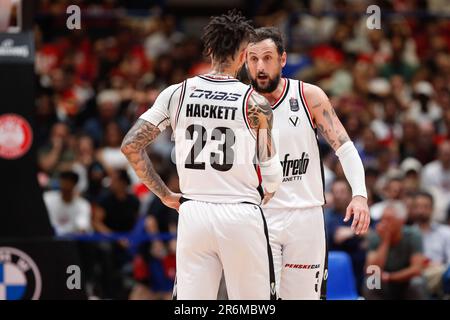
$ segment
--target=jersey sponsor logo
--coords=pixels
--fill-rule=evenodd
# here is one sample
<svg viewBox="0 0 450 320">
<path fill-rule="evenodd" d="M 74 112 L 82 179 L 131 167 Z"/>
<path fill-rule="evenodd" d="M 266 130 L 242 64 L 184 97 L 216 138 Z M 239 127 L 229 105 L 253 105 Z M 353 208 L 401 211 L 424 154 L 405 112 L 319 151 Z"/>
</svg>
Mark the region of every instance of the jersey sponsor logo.
<svg viewBox="0 0 450 320">
<path fill-rule="evenodd" d="M 287 263 L 286 265 L 285 263 L 285 268 L 296 269 L 318 269 L 320 268 L 320 264 L 291 264 Z"/>
<path fill-rule="evenodd" d="M 186 109 L 186 117 L 194 117 L 209 118 L 218 119 L 235 120 L 235 118 L 237 107 L 225 106 L 212 105 L 204 104 L 187 104 Z"/>
<path fill-rule="evenodd" d="M 42 279 L 38 268 L 34 261 L 24 252 L 15 248 L 9 247 L 0 247 L 0 300 L 36 300 L 40 297 L 42 285 Z"/>
<path fill-rule="evenodd" d="M 232 101 L 230 102 L 236 101 L 242 96 L 241 94 L 224 92 L 222 91 L 214 91 L 198 89 L 195 89 L 191 94 L 189 97 L 194 98 L 210 99 L 214 100 L 225 101 Z"/>
<path fill-rule="evenodd" d="M 297 127 L 299 123 L 299 117 L 297 116 L 290 116 L 289 118 L 289 122 L 292 126 Z"/>
<path fill-rule="evenodd" d="M 283 182 L 288 181 L 292 181 L 296 180 L 301 179 L 301 175 L 305 174 L 307 170 L 309 163 L 309 155 L 303 151 L 301 159 L 289 159 L 290 154 L 286 154 L 283 161 L 280 162 L 283 168 L 283 178 L 284 176 Z"/>
<path fill-rule="evenodd" d="M 299 104 L 297 99 L 293 97 L 289 99 L 290 109 L 291 111 L 295 112 L 299 111 Z"/>
</svg>

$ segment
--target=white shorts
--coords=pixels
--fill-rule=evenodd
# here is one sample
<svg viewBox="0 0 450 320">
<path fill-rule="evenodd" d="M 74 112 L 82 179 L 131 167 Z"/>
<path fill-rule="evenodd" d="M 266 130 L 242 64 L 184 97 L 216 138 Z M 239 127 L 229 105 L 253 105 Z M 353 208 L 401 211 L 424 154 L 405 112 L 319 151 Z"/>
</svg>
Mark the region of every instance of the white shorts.
<svg viewBox="0 0 450 320">
<path fill-rule="evenodd" d="M 323 209 L 319 206 L 310 208 L 300 209 L 264 209 L 264 213 L 268 224 L 270 241 L 272 248 L 275 269 L 277 290 L 281 299 L 292 300 L 294 299 L 299 300 L 307 299 L 308 300 L 325 299 L 326 295 L 327 262 L 326 255 L 326 237 L 325 233 Z"/>
<path fill-rule="evenodd" d="M 189 200 L 181 204 L 179 211 L 176 260 L 177 276 L 174 292 L 174 298 L 184 300 L 216 300 L 223 269 L 227 287 L 228 298 L 233 300 L 238 299 L 263 300 L 276 299 L 276 292 L 275 277 L 271 251 L 268 239 L 266 222 L 259 206 L 252 204 L 241 203 L 237 204 L 219 204 Z"/>
</svg>

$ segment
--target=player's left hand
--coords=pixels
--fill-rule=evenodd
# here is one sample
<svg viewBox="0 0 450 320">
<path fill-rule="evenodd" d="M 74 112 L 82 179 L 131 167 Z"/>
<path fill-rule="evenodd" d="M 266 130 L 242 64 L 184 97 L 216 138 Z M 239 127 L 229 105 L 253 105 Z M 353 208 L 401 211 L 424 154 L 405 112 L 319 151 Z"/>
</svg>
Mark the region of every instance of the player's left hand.
<svg viewBox="0 0 450 320">
<path fill-rule="evenodd" d="M 367 232 L 370 222 L 370 217 L 369 210 L 367 202 L 367 199 L 361 196 L 354 196 L 351 201 L 347 208 L 345 217 L 344 222 L 348 222 L 353 214 L 353 221 L 351 227 L 352 229 L 357 235 L 364 234 Z"/>
</svg>

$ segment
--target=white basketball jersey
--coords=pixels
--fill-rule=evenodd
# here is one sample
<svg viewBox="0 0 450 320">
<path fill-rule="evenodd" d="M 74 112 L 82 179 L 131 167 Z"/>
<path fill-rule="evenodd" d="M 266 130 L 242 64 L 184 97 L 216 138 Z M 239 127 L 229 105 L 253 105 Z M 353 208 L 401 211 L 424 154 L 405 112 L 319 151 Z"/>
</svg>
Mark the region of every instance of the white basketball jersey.
<svg viewBox="0 0 450 320">
<path fill-rule="evenodd" d="M 256 151 L 256 140 L 247 122 L 247 104 L 251 88 L 235 79 L 218 79 L 204 75 L 188 79 L 182 84 L 180 102 L 174 115 L 171 120 L 174 131 L 177 165 L 180 182 L 180 187 L 184 197 L 195 200 L 220 203 L 228 203 L 249 202 L 257 204 L 261 202 L 260 180 L 254 162 Z"/>
<path fill-rule="evenodd" d="M 303 94 L 303 83 L 297 80 L 282 78 L 281 81 L 285 81 L 283 93 L 278 101 L 272 106 L 273 112 L 273 135 L 283 169 L 283 180 L 281 186 L 276 192 L 274 197 L 263 207 L 276 209 L 287 208 L 304 208 L 324 205 L 324 197 L 323 169 L 319 151 L 316 128 L 312 120 L 307 103 Z"/>
</svg>

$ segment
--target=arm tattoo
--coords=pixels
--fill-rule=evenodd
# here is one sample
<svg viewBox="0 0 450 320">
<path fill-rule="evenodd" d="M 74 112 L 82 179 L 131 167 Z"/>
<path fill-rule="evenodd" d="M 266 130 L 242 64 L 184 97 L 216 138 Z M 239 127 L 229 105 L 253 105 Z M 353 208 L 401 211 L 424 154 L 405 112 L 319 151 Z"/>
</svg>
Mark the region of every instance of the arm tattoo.
<svg viewBox="0 0 450 320">
<path fill-rule="evenodd" d="M 169 194 L 170 191 L 155 170 L 145 150 L 148 145 L 160 134 L 160 130 L 152 124 L 139 118 L 137 121 L 124 138 L 121 149 L 125 155 L 138 176 L 145 185 L 156 195 L 161 198 Z"/>
<path fill-rule="evenodd" d="M 271 107 L 269 102 L 264 97 L 260 95 L 253 91 L 249 99 L 248 106 L 248 113 L 249 123 L 252 129 L 257 130 L 260 126 L 261 117 L 266 118 L 271 129 L 272 127 L 273 119 L 273 115 Z"/>
<path fill-rule="evenodd" d="M 251 129 L 255 131 L 257 138 L 257 152 L 259 161 L 263 162 L 269 160 L 275 152 L 274 146 L 272 138 L 273 115 L 270 103 L 264 97 L 254 91 L 249 98 L 248 107 L 248 118 Z"/>
<path fill-rule="evenodd" d="M 333 118 L 332 120 L 330 113 L 326 110 L 324 108 L 323 113 L 323 115 L 324 117 L 331 127 L 332 130 L 334 130 Z"/>
<path fill-rule="evenodd" d="M 350 140 L 348 135 L 342 127 L 343 131 L 340 130 L 339 125 L 336 129 L 334 121 L 340 123 L 336 113 L 333 107 L 331 107 L 331 115 L 328 110 L 324 109 L 322 113 L 327 125 L 326 129 L 323 124 L 318 124 L 319 131 L 320 131 L 325 139 L 330 145 L 335 151 L 342 145 L 346 142 Z M 333 138 L 333 137 L 337 137 L 337 140 Z"/>
<path fill-rule="evenodd" d="M 336 147 L 336 142 L 335 140 L 331 138 L 331 129 L 325 129 L 323 125 L 319 123 L 317 125 L 322 135 L 325 139 L 332 147 L 334 150 Z"/>
</svg>

